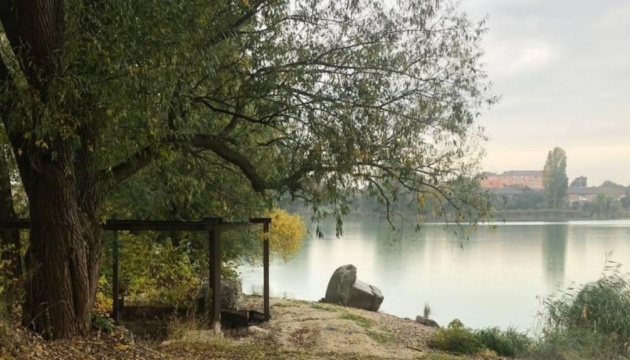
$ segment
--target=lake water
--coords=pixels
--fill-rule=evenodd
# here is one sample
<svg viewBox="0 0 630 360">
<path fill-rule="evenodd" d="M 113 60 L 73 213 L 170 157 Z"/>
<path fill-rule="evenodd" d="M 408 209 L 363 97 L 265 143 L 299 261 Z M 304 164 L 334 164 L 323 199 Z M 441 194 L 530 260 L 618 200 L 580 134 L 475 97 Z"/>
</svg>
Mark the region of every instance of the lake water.
<svg viewBox="0 0 630 360">
<path fill-rule="evenodd" d="M 540 309 L 541 297 L 547 296 L 561 288 L 598 279 L 603 269 L 608 253 L 612 252 L 608 259 L 627 264 L 620 269 L 625 272 L 630 270 L 630 220 L 611 221 L 577 221 L 557 223 L 525 222 L 495 224 L 496 226 L 482 226 L 466 240 L 456 236 L 442 225 L 426 224 L 419 233 L 410 228 L 399 234 L 392 233 L 388 225 L 369 222 L 344 224 L 344 237 L 335 238 L 333 227 L 327 230 L 324 238 L 309 237 L 296 257 L 288 263 L 273 261 L 270 270 L 270 289 L 273 296 L 317 301 L 323 297 L 330 277 L 337 267 L 353 263 L 358 269 L 358 279 L 381 288 L 385 298 L 380 310 L 397 316 L 414 318 L 421 313 L 426 302 L 432 307 L 431 317 L 443 325 L 458 317 L 465 325 L 477 328 L 491 326 L 514 326 L 522 330 L 531 329 L 535 323 L 535 315 Z M 246 293 L 262 292 L 262 267 L 242 267 L 243 288 Z"/>
</svg>

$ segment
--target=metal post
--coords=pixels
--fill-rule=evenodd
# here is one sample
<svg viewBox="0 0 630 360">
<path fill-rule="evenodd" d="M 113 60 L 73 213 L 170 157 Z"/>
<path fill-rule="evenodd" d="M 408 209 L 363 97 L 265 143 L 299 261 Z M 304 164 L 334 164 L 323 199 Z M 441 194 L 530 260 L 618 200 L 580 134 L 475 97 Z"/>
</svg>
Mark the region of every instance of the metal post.
<svg viewBox="0 0 630 360">
<path fill-rule="evenodd" d="M 208 243 L 209 253 L 209 286 L 212 290 L 212 309 L 210 309 L 212 314 L 211 321 L 212 328 L 216 330 L 220 330 L 221 312 L 221 291 L 220 276 L 221 260 L 220 247 L 219 224 L 218 218 L 213 221 L 212 229 L 209 232 L 209 239 Z"/>
<path fill-rule="evenodd" d="M 265 321 L 270 321 L 270 300 L 269 277 L 269 240 L 268 236 L 269 228 L 269 220 L 264 222 L 263 229 L 264 235 L 263 254 L 264 276 L 263 294 L 264 306 L 264 315 Z"/>
<path fill-rule="evenodd" d="M 113 268 L 112 270 L 113 278 L 113 312 L 112 316 L 115 322 L 119 323 L 120 319 L 119 296 L 119 252 L 118 245 L 119 247 L 118 238 L 118 232 L 114 231 L 113 244 L 113 260 L 112 264 Z"/>
</svg>

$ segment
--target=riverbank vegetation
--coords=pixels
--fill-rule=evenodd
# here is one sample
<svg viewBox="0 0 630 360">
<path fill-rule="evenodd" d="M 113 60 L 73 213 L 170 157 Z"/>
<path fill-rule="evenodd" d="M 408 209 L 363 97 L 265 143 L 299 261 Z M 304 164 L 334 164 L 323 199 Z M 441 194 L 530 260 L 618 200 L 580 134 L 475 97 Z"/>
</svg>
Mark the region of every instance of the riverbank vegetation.
<svg viewBox="0 0 630 360">
<path fill-rule="evenodd" d="M 571 287 L 543 300 L 536 327 L 532 332 L 496 328 L 470 329 L 456 319 L 440 330 L 426 327 L 414 321 L 385 314 L 297 300 L 272 299 L 272 322 L 262 325 L 262 333 L 247 338 L 245 343 L 239 337 L 196 344 L 180 344 L 174 347 L 162 348 L 152 341 L 133 342 L 128 331 L 112 325 L 106 314 L 111 310 L 111 303 L 100 303 L 102 316 L 95 316 L 93 325 L 98 337 L 49 344 L 14 323 L 19 317 L 14 284 L 4 280 L 0 284 L 0 352 L 27 355 L 15 355 L 16 359 L 35 359 L 44 355 L 61 354 L 79 359 L 119 358 L 154 359 L 172 358 L 193 359 L 211 354 L 217 358 L 290 358 L 296 356 L 303 358 L 372 359 L 393 358 L 387 355 L 396 349 L 402 358 L 447 359 L 467 358 L 486 359 L 510 358 L 540 360 L 617 359 L 628 355 L 630 339 L 630 279 L 621 270 L 620 264 L 608 261 L 599 280 Z M 204 322 L 174 320 L 168 328 L 169 338 L 177 339 L 183 332 L 207 328 Z M 364 351 L 360 353 L 353 347 L 337 350 L 340 331 L 349 336 L 348 343 L 354 343 Z M 246 299 L 248 309 L 261 306 L 260 297 L 253 296 Z M 162 295 L 163 304 L 180 305 L 182 301 Z M 93 349 L 89 355 L 82 357 L 82 347 Z M 329 335 L 336 340 L 327 343 Z M 425 311 L 425 317 L 430 316 L 430 311 Z"/>
<path fill-rule="evenodd" d="M 499 355 L 526 359 L 539 360 L 616 359 L 630 355 L 630 278 L 619 271 L 619 263 L 609 262 L 599 280 L 574 288 L 570 288 L 557 295 L 546 298 L 539 316 L 540 328 L 535 330 L 536 335 L 532 337 L 513 329 L 502 330 L 494 328 L 475 330 L 467 328 L 457 321 L 438 331 L 429 341 L 429 346 L 452 353 L 467 355 L 479 354 L 484 351 L 491 351 Z"/>
<path fill-rule="evenodd" d="M 210 357 L 219 359 L 407 359 L 443 360 L 468 359 L 503 359 L 507 358 L 541 360 L 623 359 L 627 354 L 630 330 L 628 311 L 630 307 L 630 281 L 611 264 L 601 279 L 566 291 L 557 296 L 546 299 L 540 315 L 540 328 L 536 330 L 536 335 L 512 329 L 489 328 L 476 330 L 468 328 L 456 319 L 442 329 L 428 327 L 411 320 L 380 313 L 298 300 L 271 299 L 272 320 L 249 333 L 228 332 L 221 339 L 199 330 L 205 328 L 202 322 L 174 320 L 169 326 L 169 342 L 160 345 L 161 341 L 136 339 L 121 327 L 113 327 L 111 333 L 99 332 L 90 338 L 46 342 L 22 328 L 13 326 L 4 319 L 0 322 L 0 351 L 10 359 L 34 359 L 70 356 L 74 359 L 198 359 Z M 262 306 L 261 297 L 253 296 L 245 299 L 248 309 Z"/>
</svg>

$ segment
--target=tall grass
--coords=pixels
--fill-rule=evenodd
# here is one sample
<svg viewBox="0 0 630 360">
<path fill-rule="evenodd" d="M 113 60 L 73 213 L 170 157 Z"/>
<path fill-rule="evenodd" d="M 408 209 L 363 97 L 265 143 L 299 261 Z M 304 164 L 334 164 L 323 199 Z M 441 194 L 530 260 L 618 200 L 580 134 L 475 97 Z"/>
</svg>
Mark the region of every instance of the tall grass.
<svg viewBox="0 0 630 360">
<path fill-rule="evenodd" d="M 589 358 L 602 359 L 615 358 L 620 354 L 626 354 L 630 343 L 630 279 L 627 275 L 620 272 L 621 264 L 607 260 L 602 276 L 599 280 L 586 284 L 579 288 L 570 288 L 557 296 L 548 298 L 543 302 L 541 338 L 529 352 L 529 358 L 552 359 L 576 359 Z"/>
<path fill-rule="evenodd" d="M 546 319 L 547 330 L 580 329 L 589 330 L 605 334 L 614 334 L 622 340 L 630 340 L 630 282 L 627 276 L 617 271 L 609 271 L 599 280 L 585 285 L 578 291 L 567 291 L 559 299 L 550 299 L 546 304 L 547 314 Z"/>
<path fill-rule="evenodd" d="M 440 329 L 429 342 L 429 346 L 457 354 L 476 354 L 484 350 L 491 350 L 502 356 L 515 356 L 521 359 L 546 360 L 619 359 L 630 354 L 630 279 L 627 274 L 621 272 L 619 263 L 607 260 L 600 279 L 575 288 L 570 288 L 554 296 L 544 299 L 540 315 L 541 325 L 538 338 L 532 341 L 523 334 L 511 329 L 504 331 L 497 328 L 474 330 L 464 327 L 461 323 L 453 321 L 446 329 Z"/>
<path fill-rule="evenodd" d="M 493 350 L 493 351 L 502 356 L 509 356 L 511 357 L 522 354 L 528 349 L 532 341 L 528 338 L 526 334 L 520 332 L 513 328 L 509 328 L 506 330 L 502 330 L 496 327 L 477 330 L 476 333 L 477 336 L 487 349 Z"/>
<path fill-rule="evenodd" d="M 511 357 L 525 352 L 532 341 L 525 334 L 521 333 L 514 329 L 509 329 L 504 331 L 498 328 L 490 328 L 478 330 L 474 330 L 466 327 L 456 320 L 449 324 L 447 328 L 439 329 L 429 341 L 429 346 L 438 349 L 456 354 L 469 355 L 479 355 L 485 351 L 489 351 L 498 355 Z"/>
</svg>

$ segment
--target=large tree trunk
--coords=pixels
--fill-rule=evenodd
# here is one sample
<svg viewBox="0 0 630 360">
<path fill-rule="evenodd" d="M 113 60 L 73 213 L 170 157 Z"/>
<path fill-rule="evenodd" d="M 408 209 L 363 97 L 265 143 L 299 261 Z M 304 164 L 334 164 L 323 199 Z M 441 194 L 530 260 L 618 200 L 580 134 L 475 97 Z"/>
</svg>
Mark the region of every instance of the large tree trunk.
<svg viewBox="0 0 630 360">
<path fill-rule="evenodd" d="M 29 192 L 31 225 L 30 246 L 26 260 L 29 277 L 27 282 L 24 312 L 24 324 L 48 338 L 64 338 L 88 333 L 91 325 L 91 312 L 97 287 L 101 252 L 101 229 L 93 211 L 98 205 L 85 206 L 79 198 L 81 192 L 77 189 L 74 175 L 66 172 L 62 163 L 51 160 L 41 165 L 33 179 L 32 186 Z"/>
<path fill-rule="evenodd" d="M 87 153 L 83 154 L 74 141 L 79 137 L 81 148 L 95 143 L 81 134 L 63 135 L 45 130 L 41 138 L 24 135 L 24 128 L 11 126 L 12 114 L 18 98 L 0 101 L 0 114 L 9 136 L 28 198 L 31 223 L 30 246 L 25 259 L 26 291 L 23 312 L 25 325 L 49 338 L 63 338 L 88 332 L 91 324 L 91 311 L 97 287 L 101 253 L 101 231 L 97 218 L 101 190 Z M 20 91 L 36 98 L 33 104 L 40 104 L 41 108 L 25 111 L 25 118 L 31 117 L 32 125 L 23 125 L 30 130 L 45 129 L 51 124 L 40 127 L 42 121 L 51 121 L 49 111 L 65 104 L 55 104 L 48 110 L 49 102 L 57 101 L 51 94 L 51 85 L 64 69 L 60 68 L 64 37 L 64 0 L 21 0 L 17 1 L 0 1 L 0 19 L 6 36 L 20 65 L 20 71 L 26 80 L 29 91 Z M 13 74 L 0 56 L 0 86 L 18 93 Z M 74 111 L 74 107 L 59 112 L 66 116 Z M 93 131 L 88 124 L 76 131 Z M 44 145 L 38 145 L 37 140 L 44 140 Z M 88 110 L 79 116 L 89 116 Z"/>
</svg>

